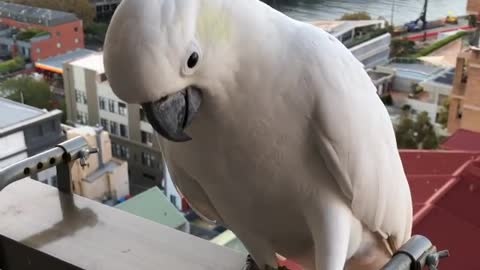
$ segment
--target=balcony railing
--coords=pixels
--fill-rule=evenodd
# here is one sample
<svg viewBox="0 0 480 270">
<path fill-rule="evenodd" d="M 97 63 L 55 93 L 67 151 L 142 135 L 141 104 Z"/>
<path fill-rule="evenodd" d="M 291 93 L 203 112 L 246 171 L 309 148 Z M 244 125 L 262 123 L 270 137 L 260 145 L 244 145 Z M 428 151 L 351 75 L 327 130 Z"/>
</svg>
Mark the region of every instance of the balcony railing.
<svg viewBox="0 0 480 270">
<path fill-rule="evenodd" d="M 81 136 L 60 144 L 54 148 L 0 170 L 0 270 L 35 269 L 63 269 L 67 270 L 90 269 L 146 269 L 205 270 L 209 269 L 230 270 L 237 270 L 245 268 L 246 255 L 187 234 L 71 193 L 70 166 L 77 158 L 84 165 L 89 154 L 95 152 Z M 393 257 L 383 270 L 420 270 L 426 265 L 431 265 L 430 270 L 435 270 L 439 259 L 448 254 L 444 252 L 437 253 L 435 248 L 429 240 L 421 236 L 413 236 Z M 57 166 L 58 189 L 40 182 L 24 178 L 53 166 Z"/>
</svg>

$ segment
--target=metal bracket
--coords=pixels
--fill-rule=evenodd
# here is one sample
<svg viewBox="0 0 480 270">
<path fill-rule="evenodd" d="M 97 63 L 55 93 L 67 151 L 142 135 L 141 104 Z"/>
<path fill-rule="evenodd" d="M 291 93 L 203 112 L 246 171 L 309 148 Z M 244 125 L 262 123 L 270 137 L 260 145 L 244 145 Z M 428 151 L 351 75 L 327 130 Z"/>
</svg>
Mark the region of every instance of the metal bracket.
<svg viewBox="0 0 480 270">
<path fill-rule="evenodd" d="M 63 192 L 71 193 L 71 181 L 70 168 L 73 161 L 80 159 L 80 163 L 82 167 L 86 166 L 89 155 L 93 153 L 97 153 L 97 149 L 90 148 L 85 138 L 79 136 L 56 145 L 56 147 L 36 155 L 13 164 L 0 170 L 0 191 L 10 184 L 16 181 L 53 167 L 57 166 L 58 189 Z"/>
<path fill-rule="evenodd" d="M 449 252 L 446 250 L 438 252 L 435 246 L 426 237 L 419 235 L 415 235 L 409 240 L 394 254 L 392 258 L 381 270 L 422 270 L 426 265 L 429 270 L 438 270 L 439 260 L 449 256 Z"/>
</svg>

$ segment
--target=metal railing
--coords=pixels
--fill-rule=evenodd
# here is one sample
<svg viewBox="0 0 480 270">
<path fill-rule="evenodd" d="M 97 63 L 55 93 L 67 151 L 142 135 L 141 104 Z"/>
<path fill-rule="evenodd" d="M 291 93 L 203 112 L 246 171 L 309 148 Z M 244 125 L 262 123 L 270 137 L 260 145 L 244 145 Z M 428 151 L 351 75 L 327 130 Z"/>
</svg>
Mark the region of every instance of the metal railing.
<svg viewBox="0 0 480 270">
<path fill-rule="evenodd" d="M 19 162 L 15 163 L 0 170 L 0 191 L 10 184 L 18 180 L 34 175 L 39 172 L 56 166 L 57 170 L 58 188 L 61 192 L 71 193 L 71 182 L 70 167 L 73 161 L 80 159 L 80 165 L 85 166 L 89 155 L 98 151 L 89 147 L 85 138 L 79 136 L 64 142 L 51 149 L 28 158 Z"/>
<path fill-rule="evenodd" d="M 82 137 L 77 137 L 62 143 L 51 149 L 31 157 L 0 170 L 0 191 L 10 184 L 16 181 L 52 167 L 56 166 L 57 170 L 58 188 L 62 193 L 71 193 L 71 179 L 70 170 L 72 163 L 79 158 L 81 166 L 86 166 L 86 161 L 91 153 L 95 153 L 98 151 L 89 147 L 87 141 Z M 421 270 L 427 267 L 431 270 L 437 270 L 440 259 L 449 256 L 448 251 L 442 251 L 438 252 L 435 246 L 425 236 L 415 235 L 408 241 L 394 254 L 392 258 L 381 270 Z"/>
<path fill-rule="evenodd" d="M 425 236 L 415 235 L 408 241 L 394 254 L 392 258 L 381 270 L 423 270 L 426 266 L 430 270 L 437 270 L 440 259 L 450 256 L 447 250 L 437 252 L 436 247 Z"/>
</svg>

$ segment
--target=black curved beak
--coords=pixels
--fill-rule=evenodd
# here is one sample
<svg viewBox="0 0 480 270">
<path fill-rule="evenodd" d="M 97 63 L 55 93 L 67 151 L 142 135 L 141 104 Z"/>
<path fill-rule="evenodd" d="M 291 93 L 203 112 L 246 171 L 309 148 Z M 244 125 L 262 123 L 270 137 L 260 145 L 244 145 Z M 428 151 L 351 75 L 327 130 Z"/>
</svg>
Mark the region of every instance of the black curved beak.
<svg viewBox="0 0 480 270">
<path fill-rule="evenodd" d="M 185 128 L 187 128 L 198 111 L 202 101 L 201 90 L 193 86 L 190 86 L 176 93 L 163 98 L 157 101 L 141 104 L 148 120 L 155 130 L 166 139 L 176 142 L 184 142 L 193 139 L 185 133 Z"/>
</svg>

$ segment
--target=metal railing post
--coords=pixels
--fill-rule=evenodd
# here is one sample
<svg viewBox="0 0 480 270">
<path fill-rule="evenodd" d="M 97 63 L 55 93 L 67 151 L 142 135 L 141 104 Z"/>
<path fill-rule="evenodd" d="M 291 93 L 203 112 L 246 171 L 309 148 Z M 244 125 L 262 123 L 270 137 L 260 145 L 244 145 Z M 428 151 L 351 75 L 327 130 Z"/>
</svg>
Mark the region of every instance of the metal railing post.
<svg viewBox="0 0 480 270">
<path fill-rule="evenodd" d="M 422 270 L 426 265 L 431 270 L 437 270 L 440 259 L 449 256 L 448 250 L 437 252 L 436 247 L 425 236 L 415 235 L 409 240 L 394 254 L 392 258 L 381 270 Z"/>
</svg>

